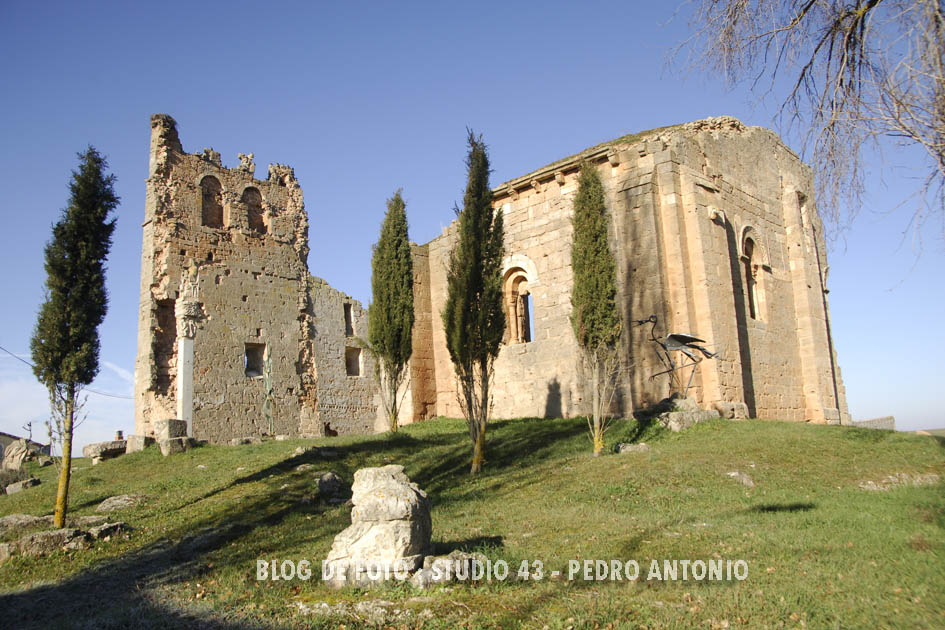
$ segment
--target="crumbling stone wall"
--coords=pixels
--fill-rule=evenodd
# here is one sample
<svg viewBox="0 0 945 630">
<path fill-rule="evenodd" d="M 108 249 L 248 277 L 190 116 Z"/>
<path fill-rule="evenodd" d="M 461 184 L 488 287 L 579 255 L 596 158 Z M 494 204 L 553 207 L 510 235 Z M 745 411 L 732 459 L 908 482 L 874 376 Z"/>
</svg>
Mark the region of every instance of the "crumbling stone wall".
<svg viewBox="0 0 945 630">
<path fill-rule="evenodd" d="M 373 432 L 377 409 L 374 362 L 369 353 L 362 349 L 360 340 L 368 338 L 367 313 L 358 301 L 328 285 L 324 280 L 311 276 L 309 285 L 310 299 L 315 329 L 313 340 L 316 381 L 316 414 L 314 423 L 302 425 L 302 434 L 333 435 Z"/>
<path fill-rule="evenodd" d="M 142 266 L 135 386 L 136 434 L 153 435 L 153 422 L 179 416 L 178 384 L 185 362 L 180 355 L 181 337 L 189 335 L 175 311 L 188 277 L 197 286 L 196 313 L 191 313 L 193 348 L 193 437 L 218 442 L 249 435 L 323 433 L 326 423 L 339 433 L 365 430 L 364 417 L 374 418 L 374 410 L 365 411 L 364 392 L 373 390 L 373 370 L 367 370 L 360 382 L 335 378 L 339 370 L 344 374 L 344 346 L 334 344 L 333 332 L 345 327 L 340 294 L 308 274 L 308 220 L 300 187 L 290 166 L 270 165 L 267 180 L 255 179 L 252 155 L 241 155 L 238 168 L 225 168 L 218 153 L 209 148 L 197 154 L 184 153 L 173 118 L 162 113 L 151 117 L 151 154 L 143 231 Z M 265 414 L 267 372 L 272 385 L 271 421 Z M 365 322 L 360 304 L 350 300 L 356 321 Z M 353 401 L 346 406 L 338 402 L 342 396 Z"/>
<path fill-rule="evenodd" d="M 849 422 L 844 390 L 830 334 L 823 227 L 814 206 L 810 170 L 771 132 L 723 116 L 607 142 L 496 187 L 494 204 L 505 212 L 507 272 L 524 275 L 531 299 L 534 336 L 528 343 L 505 343 L 495 363 L 494 414 L 499 417 L 576 415 L 586 413 L 588 395 L 584 392 L 580 354 L 570 326 L 572 208 L 578 169 L 583 160 L 600 171 L 611 218 L 610 234 L 617 264 L 618 296 L 626 330 L 615 410 L 622 414 L 657 401 L 671 393 L 668 376 L 650 378 L 662 369 L 649 325 L 635 323 L 657 315 L 656 336 L 679 332 L 701 336 L 720 357 L 699 364 L 690 392 L 705 408 L 722 401 L 746 403 L 752 416 L 821 422 Z M 446 299 L 446 265 L 456 237 L 455 223 L 428 245 L 432 320 L 429 340 L 416 343 L 433 345 L 437 415 L 457 415 L 456 386 L 439 314 Z"/>
</svg>

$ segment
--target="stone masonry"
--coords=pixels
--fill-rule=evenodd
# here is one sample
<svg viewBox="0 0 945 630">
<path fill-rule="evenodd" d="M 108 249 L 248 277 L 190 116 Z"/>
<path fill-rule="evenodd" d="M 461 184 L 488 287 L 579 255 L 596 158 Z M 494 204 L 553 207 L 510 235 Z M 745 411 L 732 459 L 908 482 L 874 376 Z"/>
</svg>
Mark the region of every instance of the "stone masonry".
<svg viewBox="0 0 945 630">
<path fill-rule="evenodd" d="M 174 119 L 161 113 L 151 117 L 151 152 L 143 232 L 142 265 L 135 386 L 136 435 L 155 437 L 156 421 L 178 419 L 187 422 L 187 436 L 222 444 L 235 437 L 284 434 L 318 435 L 370 431 L 375 419 L 373 368 L 370 357 L 362 354 L 355 339 L 366 325 L 366 314 L 359 303 L 308 274 L 308 222 L 301 189 L 290 166 L 270 164 L 266 180 L 255 179 L 252 155 L 241 155 L 238 168 L 224 168 L 219 154 L 211 149 L 193 155 L 183 151 Z M 270 421 L 264 410 L 269 385 L 272 389 Z"/>
<path fill-rule="evenodd" d="M 570 323 L 572 205 L 581 162 L 597 167 L 603 181 L 610 218 L 611 246 L 617 262 L 618 299 L 626 331 L 615 412 L 625 415 L 671 394 L 668 376 L 650 378 L 662 369 L 649 326 L 634 323 L 657 315 L 656 336 L 682 332 L 702 337 L 719 358 L 699 363 L 689 394 L 704 408 L 746 408 L 749 416 L 847 425 L 850 420 L 830 329 L 826 287 L 827 269 L 823 226 L 814 205 L 811 170 L 770 130 L 746 126 L 732 117 L 720 117 L 628 136 L 589 149 L 496 187 L 494 204 L 505 215 L 507 340 L 495 362 L 494 416 L 507 418 L 570 416 L 586 414 L 588 395 L 582 387 L 582 364 Z M 440 315 L 446 297 L 446 264 L 457 235 L 455 221 L 441 236 L 414 252 L 422 274 L 416 307 L 415 351 L 411 366 L 414 420 L 433 415 L 459 415 L 455 382 Z"/>
<path fill-rule="evenodd" d="M 849 424 L 845 393 L 830 330 L 824 231 L 814 203 L 811 170 L 772 132 L 723 116 L 632 135 L 593 147 L 496 187 L 494 204 L 505 214 L 506 250 L 504 277 L 507 335 L 495 364 L 493 415 L 500 418 L 578 416 L 588 411 L 580 354 L 570 325 L 572 207 L 581 163 L 597 168 L 604 183 L 624 330 L 618 391 L 613 412 L 623 415 L 657 402 L 679 389 L 664 374 L 650 334 L 686 333 L 700 337 L 718 357 L 699 363 L 688 394 L 704 409 L 733 409 L 730 415 Z M 136 434 L 154 437 L 156 420 L 181 419 L 190 437 L 223 443 L 235 438 L 264 435 L 330 435 L 384 430 L 371 357 L 357 346 L 367 335 L 367 316 L 359 303 L 308 272 L 308 220 L 300 187 L 290 166 L 270 165 L 267 180 L 255 179 L 252 155 L 240 155 L 239 167 L 225 169 L 217 152 L 184 153 L 172 117 L 162 114 L 152 116 L 151 155 L 143 233 L 141 296 L 135 384 Z M 415 328 L 401 423 L 460 413 L 441 317 L 446 294 L 446 264 L 457 234 L 455 222 L 430 243 L 414 246 Z M 263 411 L 271 387 L 271 423 Z M 656 326 L 637 323 L 656 315 Z"/>
</svg>

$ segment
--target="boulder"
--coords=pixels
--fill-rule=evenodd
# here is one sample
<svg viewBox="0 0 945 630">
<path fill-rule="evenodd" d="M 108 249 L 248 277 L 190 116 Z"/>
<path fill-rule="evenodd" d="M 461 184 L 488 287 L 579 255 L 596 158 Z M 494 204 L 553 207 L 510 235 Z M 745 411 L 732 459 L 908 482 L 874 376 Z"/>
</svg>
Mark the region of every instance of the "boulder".
<svg viewBox="0 0 945 630">
<path fill-rule="evenodd" d="M 719 401 L 714 404 L 714 407 L 721 417 L 728 419 L 744 419 L 748 417 L 748 410 L 747 405 L 743 402 L 737 402 Z"/>
<path fill-rule="evenodd" d="M 338 587 L 347 585 L 364 586 L 391 579 L 407 579 L 412 572 L 421 567 L 424 555 L 428 554 L 432 529 L 429 500 L 426 494 L 405 475 L 401 465 L 388 465 L 383 467 L 362 469 L 355 472 L 352 490 L 352 524 L 336 537 L 323 565 L 324 578 L 329 586 Z"/>
<path fill-rule="evenodd" d="M 88 548 L 90 544 L 90 536 L 82 530 L 71 528 L 60 529 L 29 534 L 19 539 L 16 544 L 17 550 L 20 554 L 30 556 L 37 556 L 63 549 L 75 549 Z"/>
<path fill-rule="evenodd" d="M 675 411 L 686 412 L 697 412 L 702 410 L 698 403 L 695 399 L 687 397 L 675 396 L 671 399 L 674 405 Z"/>
<path fill-rule="evenodd" d="M 469 554 L 456 550 L 445 556 L 427 556 L 424 560 L 423 567 L 410 578 L 410 584 L 416 588 L 424 590 L 440 584 L 446 584 L 457 580 L 470 581 L 473 574 L 473 563 L 477 561 L 485 565 L 486 559 L 480 554 Z"/>
<path fill-rule="evenodd" d="M 158 441 L 161 452 L 163 456 L 168 456 L 174 454 L 181 453 L 194 447 L 196 443 L 193 438 L 185 437 L 175 437 L 177 438 L 163 439 Z"/>
<path fill-rule="evenodd" d="M 615 447 L 615 452 L 619 454 L 636 453 L 648 452 L 651 448 L 645 443 L 618 443 Z"/>
<path fill-rule="evenodd" d="M 7 560 L 16 553 L 17 549 L 15 543 L 0 543 L 0 565 Z"/>
<path fill-rule="evenodd" d="M 28 488 L 39 485 L 41 483 L 39 479 L 35 478 L 28 478 L 28 479 L 10 484 L 6 486 L 6 494 L 13 494 Z"/>
<path fill-rule="evenodd" d="M 677 411 L 664 413 L 658 416 L 658 420 L 664 427 L 668 428 L 674 432 L 678 432 L 687 429 L 696 424 L 708 420 L 719 418 L 719 413 L 714 410 L 700 410 L 696 411 Z"/>
<path fill-rule="evenodd" d="M 350 496 L 351 492 L 347 485 L 342 478 L 332 471 L 320 475 L 318 482 L 319 496 L 324 499 L 330 502 L 342 502 Z"/>
<path fill-rule="evenodd" d="M 187 433 L 187 425 L 186 421 L 177 419 L 167 419 L 154 421 L 154 433 L 156 441 L 166 440 L 175 438 L 186 437 Z"/>
<path fill-rule="evenodd" d="M 25 439 L 20 439 L 13 442 L 6 447 L 3 452 L 2 469 L 15 471 L 20 470 L 23 464 L 30 452 Z"/>
<path fill-rule="evenodd" d="M 151 437 L 142 435 L 128 435 L 126 442 L 126 453 L 139 452 L 143 450 L 155 442 L 155 439 Z"/>
<path fill-rule="evenodd" d="M 114 440 L 112 441 L 96 443 L 86 445 L 83 449 L 83 456 L 87 458 L 91 459 L 92 465 L 96 465 L 103 460 L 125 455 L 127 444 L 126 440 Z"/>
<path fill-rule="evenodd" d="M 128 531 L 131 528 L 124 522 L 120 522 L 107 523 L 90 528 L 88 532 L 92 539 L 99 540 L 107 540 L 114 535 Z"/>
<path fill-rule="evenodd" d="M 134 507 L 140 504 L 146 499 L 146 495 L 116 495 L 106 499 L 96 507 L 96 511 L 101 512 L 108 512 L 120 509 L 124 509 Z"/>
<path fill-rule="evenodd" d="M 51 522 L 51 517 L 41 517 L 24 514 L 15 514 L 4 515 L 0 520 L 0 534 L 5 534 L 6 532 L 38 525 L 44 525 Z"/>
<path fill-rule="evenodd" d="M 743 485 L 750 488 L 755 486 L 755 485 L 751 477 L 745 473 L 737 471 L 727 473 L 727 476 L 731 477 Z"/>
</svg>

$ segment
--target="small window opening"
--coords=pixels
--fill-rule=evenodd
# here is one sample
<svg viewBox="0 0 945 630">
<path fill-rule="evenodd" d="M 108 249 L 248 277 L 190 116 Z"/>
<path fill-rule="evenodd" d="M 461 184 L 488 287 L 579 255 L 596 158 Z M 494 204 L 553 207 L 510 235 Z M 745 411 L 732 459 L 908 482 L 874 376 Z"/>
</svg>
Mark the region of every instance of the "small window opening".
<svg viewBox="0 0 945 630">
<path fill-rule="evenodd" d="M 251 343 L 245 343 L 244 367 L 246 376 L 251 378 L 263 376 L 264 366 L 265 344 Z"/>
<path fill-rule="evenodd" d="M 510 270 L 507 274 L 504 285 L 504 308 L 506 315 L 506 325 L 505 342 L 509 344 L 529 343 L 534 337 L 532 310 L 533 306 L 527 278 L 523 269 L 518 268 Z"/>
<path fill-rule="evenodd" d="M 242 194 L 242 202 L 246 206 L 248 223 L 250 229 L 260 234 L 267 234 L 267 226 L 265 222 L 261 195 L 258 189 L 250 187 L 244 190 Z"/>
<path fill-rule="evenodd" d="M 348 337 L 352 337 L 355 333 L 353 324 L 352 303 L 345 303 L 344 306 L 345 335 Z"/>
<path fill-rule="evenodd" d="M 754 249 L 755 249 L 753 240 L 749 237 L 744 244 L 744 254 L 743 258 L 745 267 L 746 294 L 749 315 L 751 319 L 758 319 L 757 314 L 757 280 L 756 276 L 757 270 L 757 266 L 753 264 Z"/>
<path fill-rule="evenodd" d="M 201 215 L 202 225 L 213 228 L 223 228 L 223 210 L 222 187 L 218 179 L 212 176 L 208 176 L 202 179 L 200 184 L 202 192 Z"/>
<path fill-rule="evenodd" d="M 345 358 L 346 374 L 349 376 L 361 376 L 361 349 L 356 347 L 345 347 Z"/>
</svg>

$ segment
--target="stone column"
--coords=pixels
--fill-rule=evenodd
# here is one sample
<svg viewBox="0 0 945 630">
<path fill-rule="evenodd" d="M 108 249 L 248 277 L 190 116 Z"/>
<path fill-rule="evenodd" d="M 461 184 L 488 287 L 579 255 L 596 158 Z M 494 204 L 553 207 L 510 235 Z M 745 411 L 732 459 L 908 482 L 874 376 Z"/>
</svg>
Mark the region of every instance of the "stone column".
<svg viewBox="0 0 945 630">
<path fill-rule="evenodd" d="M 176 394 L 177 418 L 186 422 L 187 429 L 186 433 L 187 437 L 193 437 L 193 390 L 194 340 L 198 322 L 202 314 L 202 309 L 198 299 L 197 268 L 192 263 L 190 268 L 182 275 L 178 298 L 175 305 L 178 343 L 177 352 L 177 390 Z"/>
</svg>

